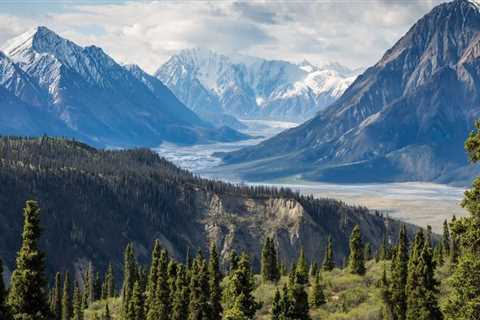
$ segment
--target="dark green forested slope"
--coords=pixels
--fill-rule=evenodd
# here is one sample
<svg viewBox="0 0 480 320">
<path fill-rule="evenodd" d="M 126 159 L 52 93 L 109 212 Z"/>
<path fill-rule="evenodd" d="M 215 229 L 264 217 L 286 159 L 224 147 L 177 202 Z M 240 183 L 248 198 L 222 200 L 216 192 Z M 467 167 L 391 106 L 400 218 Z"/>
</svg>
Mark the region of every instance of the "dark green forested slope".
<svg viewBox="0 0 480 320">
<path fill-rule="evenodd" d="M 147 262 L 154 239 L 159 239 L 164 247 L 175 257 L 183 260 L 188 250 L 207 249 L 211 242 L 216 242 L 222 261 L 231 250 L 245 250 L 254 254 L 252 262 L 258 267 L 261 244 L 266 236 L 272 236 L 278 245 L 281 259 L 286 263 L 293 262 L 302 246 L 311 261 L 322 261 L 328 237 L 332 235 L 336 262 L 341 263 L 348 251 L 348 238 L 355 224 L 360 225 L 365 241 L 372 244 L 373 249 L 378 248 L 386 230 L 389 235 L 398 234 L 398 224 L 362 208 L 349 206 L 334 200 L 321 200 L 300 196 L 289 191 L 258 187 L 242 187 L 198 178 L 168 162 L 149 150 L 109 151 L 98 150 L 77 142 L 51 138 L 20 138 L 2 137 L 0 141 L 0 256 L 6 263 L 7 270 L 12 270 L 16 251 L 19 247 L 22 224 L 22 209 L 26 199 L 36 199 L 42 209 L 42 223 L 45 232 L 41 245 L 48 255 L 47 268 L 50 272 L 69 268 L 78 272 L 92 260 L 100 270 L 105 270 L 110 261 L 118 274 L 121 267 L 122 251 L 129 241 L 133 241 L 139 261 Z"/>
</svg>

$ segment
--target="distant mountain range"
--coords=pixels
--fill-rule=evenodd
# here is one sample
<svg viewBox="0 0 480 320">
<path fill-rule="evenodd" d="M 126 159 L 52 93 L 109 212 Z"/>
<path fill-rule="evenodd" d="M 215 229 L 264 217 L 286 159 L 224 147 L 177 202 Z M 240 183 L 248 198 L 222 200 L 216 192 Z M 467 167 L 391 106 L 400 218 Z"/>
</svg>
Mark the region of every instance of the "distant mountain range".
<svg viewBox="0 0 480 320">
<path fill-rule="evenodd" d="M 258 145 L 225 155 L 224 160 L 238 168 L 243 175 L 251 179 L 260 179 L 294 175 L 308 179 L 341 182 L 401 181 L 414 180 L 463 183 L 471 180 L 472 168 L 468 163 L 462 145 L 476 119 L 480 117 L 480 15 L 479 5 L 475 1 L 456 0 L 438 6 L 422 18 L 390 49 L 386 52 L 379 62 L 360 75 L 338 100 L 314 118 L 300 126 L 284 132 Z"/>
<path fill-rule="evenodd" d="M 334 63 L 318 67 L 306 61 L 296 64 L 287 61 L 267 60 L 255 57 L 236 55 L 227 56 L 207 49 L 196 48 L 182 51 L 172 57 L 157 70 L 155 76 L 171 89 L 182 102 L 204 118 L 213 121 L 223 121 L 224 124 L 236 127 L 231 116 L 241 119 L 262 119 L 283 120 L 295 122 L 302 122 L 313 117 L 317 112 L 323 109 L 336 100 L 354 80 L 358 71 L 353 71 L 339 64 Z"/>
<path fill-rule="evenodd" d="M 95 46 L 83 47 L 59 36 L 45 27 L 38 27 L 6 42 L 0 49 L 0 91 L 0 134 L 34 135 L 45 134 L 73 137 L 100 146 L 156 146 L 165 141 L 181 144 L 207 143 L 213 141 L 234 141 L 246 138 L 246 136 L 229 128 L 218 128 L 200 118 L 177 99 L 172 92 L 157 79 L 146 74 L 138 67 L 125 67 L 118 64 L 101 49 Z"/>
</svg>

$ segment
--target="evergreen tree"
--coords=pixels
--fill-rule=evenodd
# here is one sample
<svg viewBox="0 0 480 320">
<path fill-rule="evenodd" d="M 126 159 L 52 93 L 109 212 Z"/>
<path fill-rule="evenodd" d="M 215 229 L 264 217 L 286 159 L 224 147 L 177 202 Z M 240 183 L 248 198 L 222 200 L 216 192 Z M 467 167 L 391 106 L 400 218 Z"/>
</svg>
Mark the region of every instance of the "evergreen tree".
<svg viewBox="0 0 480 320">
<path fill-rule="evenodd" d="M 288 300 L 290 306 L 287 313 L 287 319 L 306 320 L 310 320 L 309 313 L 308 293 L 305 290 L 305 285 L 302 278 L 293 270 L 289 279 L 290 279 L 288 286 Z"/>
<path fill-rule="evenodd" d="M 51 305 L 50 307 L 52 315 L 53 315 L 55 320 L 61 320 L 62 314 L 61 308 L 62 306 L 62 299 L 61 274 L 57 272 L 55 276 L 55 280 L 54 285 L 52 292 Z"/>
<path fill-rule="evenodd" d="M 282 318 L 282 311 L 280 303 L 281 297 L 278 287 L 275 291 L 275 292 L 272 304 L 271 313 L 271 320 L 281 320 Z"/>
<path fill-rule="evenodd" d="M 451 256 L 450 255 L 450 245 L 451 247 L 450 240 L 450 233 L 448 223 L 446 219 L 445 219 L 443 223 L 443 231 L 442 244 L 443 254 L 447 257 Z"/>
<path fill-rule="evenodd" d="M 110 298 L 114 297 L 115 293 L 114 281 L 113 268 L 111 264 L 109 264 L 106 274 L 105 274 L 103 283 L 101 287 L 101 298 L 104 299 Z"/>
<path fill-rule="evenodd" d="M 353 274 L 364 275 L 366 271 L 364 258 L 363 247 L 360 228 L 357 224 L 353 230 L 350 238 L 350 242 L 349 267 L 351 273 Z"/>
<path fill-rule="evenodd" d="M 40 209 L 35 201 L 27 201 L 24 210 L 24 223 L 22 237 L 22 244 L 16 259 L 16 267 L 12 274 L 10 287 L 7 302 L 14 319 L 30 319 L 41 320 L 50 318 L 49 306 L 47 302 L 46 287 L 47 282 L 44 275 L 45 263 L 45 258 L 44 253 L 39 250 L 38 245 L 39 239 L 41 235 L 40 218 Z"/>
<path fill-rule="evenodd" d="M 134 283 L 138 281 L 138 277 L 137 266 L 134 253 L 133 244 L 129 243 L 125 249 L 124 258 L 124 273 L 122 291 L 122 313 L 123 319 L 127 319 L 128 313 L 128 308 L 130 304 L 130 299 L 132 295 Z"/>
<path fill-rule="evenodd" d="M 405 292 L 408 274 L 408 242 L 407 233 L 405 225 L 401 226 L 398 243 L 396 247 L 391 266 L 390 297 L 392 320 L 405 320 L 407 304 Z"/>
<path fill-rule="evenodd" d="M 365 245 L 364 252 L 364 257 L 365 261 L 370 261 L 368 260 L 372 259 L 372 249 L 370 243 L 366 243 Z"/>
<path fill-rule="evenodd" d="M 146 293 L 146 306 L 147 314 L 148 316 L 148 311 L 154 307 L 156 289 L 156 285 L 158 280 L 158 274 L 159 270 L 158 266 L 160 261 L 161 251 L 162 251 L 160 241 L 155 239 L 153 250 L 151 256 L 151 260 L 150 269 L 147 282 Z"/>
<path fill-rule="evenodd" d="M 263 281 L 268 282 L 266 281 L 271 281 L 275 282 L 279 280 L 280 276 L 279 268 L 277 264 L 278 262 L 277 254 L 273 239 L 267 236 L 264 246 L 262 250 L 261 267 L 261 272 Z"/>
<path fill-rule="evenodd" d="M 208 267 L 206 262 L 201 253 L 199 253 L 196 258 L 193 264 L 192 268 L 192 272 L 190 286 L 189 311 L 189 320 L 205 320 L 209 319 L 211 313 L 211 309 L 209 303 L 210 298 L 209 289 L 209 282 Z"/>
<path fill-rule="evenodd" d="M 333 270 L 335 266 L 333 256 L 333 242 L 331 236 L 329 236 L 325 255 L 323 263 L 323 269 L 327 271 L 329 271 Z"/>
<path fill-rule="evenodd" d="M 64 320 L 70 320 L 70 319 L 72 315 L 72 297 L 70 277 L 68 271 L 66 271 L 64 277 L 63 285 L 62 298 L 62 314 L 61 319 Z"/>
<path fill-rule="evenodd" d="M 453 274 L 449 283 L 451 287 L 444 310 L 446 320 L 471 320 L 480 318 L 480 219 L 480 177 L 476 177 L 471 188 L 465 192 L 462 206 L 469 212 L 470 216 L 457 220 L 453 218 L 450 225 L 451 231 L 451 248 L 450 257 L 453 267 Z M 470 133 L 465 145 L 467 151 L 471 162 L 476 164 L 480 159 L 480 120 L 475 123 L 476 130 Z"/>
<path fill-rule="evenodd" d="M 209 282 L 210 304 L 211 311 L 210 320 L 222 320 L 222 311 L 223 311 L 221 303 L 222 295 L 221 284 L 222 276 L 220 270 L 220 266 L 219 259 L 216 248 L 216 244 L 213 244 L 211 250 L 208 269 L 209 275 Z"/>
<path fill-rule="evenodd" d="M 438 306 L 437 296 L 437 291 L 436 287 L 438 284 L 434 278 L 435 265 L 432 258 L 432 251 L 430 243 L 425 238 L 422 231 L 417 233 L 408 265 L 408 273 L 406 290 L 407 296 L 407 305 L 406 320 L 432 320 L 443 319 Z"/>
<path fill-rule="evenodd" d="M 168 270 L 169 260 L 168 254 L 166 250 L 161 250 L 160 256 L 157 263 L 156 280 L 155 284 L 150 286 L 150 290 L 153 290 L 153 285 L 156 290 L 150 292 L 154 295 L 148 298 L 153 300 L 147 310 L 147 320 L 164 320 L 169 319 L 170 315 L 170 291 L 168 277 Z"/>
<path fill-rule="evenodd" d="M 188 288 L 188 284 L 186 281 L 186 271 L 182 264 L 179 268 L 177 275 L 176 284 L 175 286 L 176 290 L 174 294 L 172 305 L 172 315 L 171 320 L 183 320 L 188 319 L 188 309 L 189 301 L 188 297 L 189 293 Z"/>
<path fill-rule="evenodd" d="M 130 320 L 145 320 L 144 307 L 144 298 L 141 289 L 139 281 L 137 280 L 134 284 L 131 299 L 130 298 L 127 314 L 127 319 Z"/>
<path fill-rule="evenodd" d="M 253 295 L 254 287 L 254 281 L 252 272 L 250 266 L 250 261 L 249 256 L 243 253 L 240 257 L 237 268 L 231 272 L 227 278 L 223 297 L 225 313 L 231 312 L 236 309 L 247 319 L 253 319 L 256 312 L 260 307 L 260 304 L 256 302 Z"/>
<path fill-rule="evenodd" d="M 323 287 L 320 281 L 320 274 L 321 273 L 317 272 L 314 277 L 314 280 L 310 290 L 311 290 L 310 299 L 310 305 L 318 307 L 326 303 L 326 299 L 323 291 Z"/>
<path fill-rule="evenodd" d="M 82 295 L 78 286 L 78 284 L 76 284 L 74 289 L 73 300 L 73 309 L 72 320 L 83 320 L 84 318 L 82 300 Z"/>
<path fill-rule="evenodd" d="M 93 287 L 93 301 L 95 301 L 101 299 L 101 293 L 102 283 L 101 281 L 99 272 L 96 272 Z"/>
<path fill-rule="evenodd" d="M 308 284 L 309 276 L 309 272 L 308 263 L 305 256 L 303 247 L 301 248 L 299 257 L 296 264 L 296 275 L 298 283 L 303 285 Z"/>
<path fill-rule="evenodd" d="M 237 269 L 239 261 L 239 258 L 236 252 L 234 251 L 233 250 L 230 254 L 229 261 L 229 271 L 231 272 Z"/>
<path fill-rule="evenodd" d="M 317 262 L 313 262 L 312 264 L 311 262 L 309 273 L 311 278 L 315 277 L 315 276 L 319 271 L 318 265 Z"/>
<path fill-rule="evenodd" d="M 285 320 L 289 319 L 290 312 L 292 308 L 292 304 L 289 298 L 289 290 L 287 284 L 284 284 L 282 291 L 279 306 L 280 304 L 279 310 L 280 308 L 280 318 L 281 320 Z"/>
</svg>

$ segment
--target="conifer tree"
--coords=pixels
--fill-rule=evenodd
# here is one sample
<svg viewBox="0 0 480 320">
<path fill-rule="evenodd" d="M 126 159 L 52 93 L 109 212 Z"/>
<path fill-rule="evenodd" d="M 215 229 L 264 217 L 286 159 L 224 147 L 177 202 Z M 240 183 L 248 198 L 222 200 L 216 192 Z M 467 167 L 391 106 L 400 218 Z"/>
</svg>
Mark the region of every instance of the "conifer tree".
<svg viewBox="0 0 480 320">
<path fill-rule="evenodd" d="M 162 320 L 169 319 L 170 315 L 170 291 L 168 277 L 168 270 L 169 258 L 168 254 L 166 250 L 161 250 L 160 257 L 158 258 L 156 275 L 155 284 L 150 286 L 150 290 L 153 290 L 153 286 L 155 289 L 155 291 L 151 291 L 153 295 L 148 299 L 152 299 L 151 304 L 147 309 L 147 320 Z"/>
<path fill-rule="evenodd" d="M 399 236 L 398 243 L 396 247 L 391 266 L 390 297 L 392 320 L 405 320 L 407 304 L 405 292 L 408 274 L 408 242 L 407 233 L 405 225 L 402 225 Z"/>
<path fill-rule="evenodd" d="M 197 255 L 192 267 L 192 272 L 190 286 L 189 309 L 189 320 L 205 320 L 209 319 L 211 313 L 211 309 L 209 303 L 210 296 L 209 291 L 209 284 L 208 267 L 206 262 L 201 252 Z"/>
<path fill-rule="evenodd" d="M 406 319 L 409 320 L 432 320 L 443 319 L 439 309 L 436 295 L 437 291 L 436 287 L 437 283 L 434 276 L 435 265 L 432 258 L 432 252 L 430 244 L 425 238 L 423 232 L 421 231 L 417 233 L 408 265 L 408 273 L 406 290 L 407 296 L 407 306 Z"/>
<path fill-rule="evenodd" d="M 360 228 L 357 224 L 353 229 L 351 235 L 350 240 L 349 267 L 351 274 L 364 275 L 366 271 L 364 258 L 363 247 Z"/>
<path fill-rule="evenodd" d="M 124 266 L 122 292 L 122 315 L 125 320 L 128 314 L 128 309 L 131 296 L 133 292 L 133 287 L 134 283 L 138 280 L 138 273 L 136 261 L 133 246 L 130 242 L 126 247 L 124 254 Z"/>
<path fill-rule="evenodd" d="M 239 261 L 239 258 L 236 252 L 234 251 L 233 250 L 230 254 L 229 259 L 229 271 L 231 272 L 237 269 Z"/>
<path fill-rule="evenodd" d="M 256 312 L 260 307 L 260 304 L 256 302 L 253 295 L 254 287 L 254 283 L 253 274 L 250 267 L 250 259 L 244 252 L 240 257 L 237 268 L 231 272 L 227 278 L 223 297 L 225 312 L 226 314 L 232 310 L 238 309 L 239 312 L 247 319 L 253 319 Z"/>
<path fill-rule="evenodd" d="M 314 277 L 314 280 L 312 285 L 310 289 L 310 305 L 318 307 L 326 303 L 326 300 L 322 285 L 320 279 L 320 274 L 321 273 L 317 272 Z"/>
<path fill-rule="evenodd" d="M 135 282 L 133 287 L 131 299 L 130 298 L 127 314 L 127 319 L 130 320 L 145 320 L 144 307 L 144 300 L 143 295 L 139 281 L 135 281 Z"/>
<path fill-rule="evenodd" d="M 61 309 L 62 303 L 62 290 L 61 283 L 62 285 L 61 275 L 58 271 L 55 276 L 55 279 L 54 286 L 52 290 L 51 307 L 50 305 L 51 312 L 55 320 L 61 320 L 62 313 Z"/>
<path fill-rule="evenodd" d="M 311 262 L 309 273 L 311 278 L 315 277 L 315 276 L 319 271 L 318 265 L 317 262 L 313 262 L 312 264 Z"/>
<path fill-rule="evenodd" d="M 101 283 L 102 283 L 101 281 L 99 272 L 96 272 L 95 277 L 93 288 L 93 301 L 95 301 L 101 299 L 101 287 L 102 287 Z"/>
<path fill-rule="evenodd" d="M 453 274 L 449 283 L 451 287 L 445 307 L 445 318 L 448 320 L 468 320 L 479 319 L 480 315 L 480 234 L 480 177 L 476 177 L 471 188 L 465 192 L 463 201 L 461 205 L 469 212 L 469 216 L 459 219 L 452 219 L 450 224 L 451 232 L 452 248 L 450 254 L 450 259 L 454 263 Z M 470 133 L 465 145 L 469 158 L 472 163 L 478 163 L 480 159 L 480 121 L 477 121 L 475 125 L 476 129 Z"/>
<path fill-rule="evenodd" d="M 296 264 L 296 275 L 298 283 L 302 285 L 308 284 L 309 276 L 309 272 L 308 263 L 305 256 L 303 247 L 301 248 L 299 257 Z"/>
<path fill-rule="evenodd" d="M 82 320 L 84 319 L 83 306 L 82 300 L 83 300 L 78 284 L 76 284 L 74 289 L 73 300 L 73 307 L 72 320 Z"/>
<path fill-rule="evenodd" d="M 172 306 L 172 315 L 171 320 L 183 320 L 188 319 L 188 309 L 189 301 L 188 297 L 189 293 L 188 288 L 188 284 L 186 281 L 186 270 L 184 266 L 180 265 L 179 269 L 177 273 L 176 284 L 175 286 L 176 290 L 173 297 Z"/>
<path fill-rule="evenodd" d="M 445 257 L 449 257 L 450 255 L 450 245 L 451 247 L 450 240 L 450 233 L 448 223 L 446 219 L 445 219 L 443 223 L 443 228 L 442 245 L 443 255 L 444 253 Z"/>
<path fill-rule="evenodd" d="M 289 278 L 288 290 L 288 294 L 289 308 L 287 312 L 287 319 L 306 320 L 310 320 L 309 313 L 308 293 L 305 290 L 305 285 L 302 278 L 298 276 L 297 272 L 293 269 Z"/>
<path fill-rule="evenodd" d="M 366 243 L 364 249 L 364 257 L 365 261 L 370 261 L 368 260 L 372 259 L 372 249 L 370 243 Z"/>
<path fill-rule="evenodd" d="M 24 210 L 24 223 L 22 237 L 22 244 L 16 259 L 16 267 L 12 274 L 10 287 L 7 302 L 14 319 L 27 319 L 29 318 L 37 320 L 50 319 L 49 307 L 47 302 L 46 279 L 44 275 L 45 265 L 45 258 L 44 253 L 39 250 L 38 245 L 39 239 L 41 235 L 40 218 L 40 211 L 37 202 L 31 200 L 26 202 Z"/>
<path fill-rule="evenodd" d="M 154 243 L 153 252 L 152 250 L 150 269 L 147 282 L 146 293 L 146 302 L 147 316 L 150 309 L 154 308 L 154 299 L 156 291 L 156 284 L 158 280 L 158 273 L 159 271 L 158 266 L 160 261 L 161 251 L 162 251 L 160 242 L 157 238 Z"/>
<path fill-rule="evenodd" d="M 331 236 L 329 236 L 325 255 L 323 263 L 323 268 L 325 271 L 329 271 L 333 270 L 335 266 L 333 256 L 333 242 Z"/>
<path fill-rule="evenodd" d="M 222 320 L 222 311 L 223 311 L 221 303 L 222 295 L 221 284 L 222 276 L 220 270 L 220 266 L 219 259 L 216 248 L 216 244 L 212 244 L 208 268 L 209 276 L 209 290 L 210 296 L 209 301 L 211 310 L 210 319 L 213 320 Z"/>
<path fill-rule="evenodd" d="M 271 313 L 271 320 L 281 320 L 282 318 L 282 309 L 280 304 L 281 302 L 281 296 L 279 291 L 278 288 L 275 291 L 275 292 L 272 304 Z"/>
<path fill-rule="evenodd" d="M 68 271 L 66 271 L 64 277 L 62 295 L 62 314 L 61 319 L 64 320 L 70 320 L 70 319 L 72 315 L 72 293 L 70 277 Z"/>
</svg>

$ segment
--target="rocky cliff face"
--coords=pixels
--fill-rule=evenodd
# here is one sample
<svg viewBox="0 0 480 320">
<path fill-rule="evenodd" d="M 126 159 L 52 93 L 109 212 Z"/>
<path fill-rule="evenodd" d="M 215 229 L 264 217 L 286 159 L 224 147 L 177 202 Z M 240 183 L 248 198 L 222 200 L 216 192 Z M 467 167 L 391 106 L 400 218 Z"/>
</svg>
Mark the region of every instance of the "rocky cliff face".
<svg viewBox="0 0 480 320">
<path fill-rule="evenodd" d="M 472 173 L 462 148 L 465 139 L 474 122 L 480 115 L 478 43 L 480 35 L 480 13 L 478 5 L 474 1 L 457 0 L 437 7 L 418 21 L 391 49 L 386 52 L 380 61 L 360 75 L 338 100 L 326 110 L 301 126 L 283 133 L 257 146 L 233 153 L 225 157 L 227 162 L 235 163 L 261 159 L 255 171 L 261 167 L 271 167 L 271 175 L 281 175 L 285 164 L 292 161 L 299 163 L 298 169 L 290 169 L 285 174 L 301 174 L 310 179 L 341 181 L 393 181 L 416 180 L 448 182 L 460 182 L 451 173 L 455 170 L 457 177 Z"/>
</svg>

